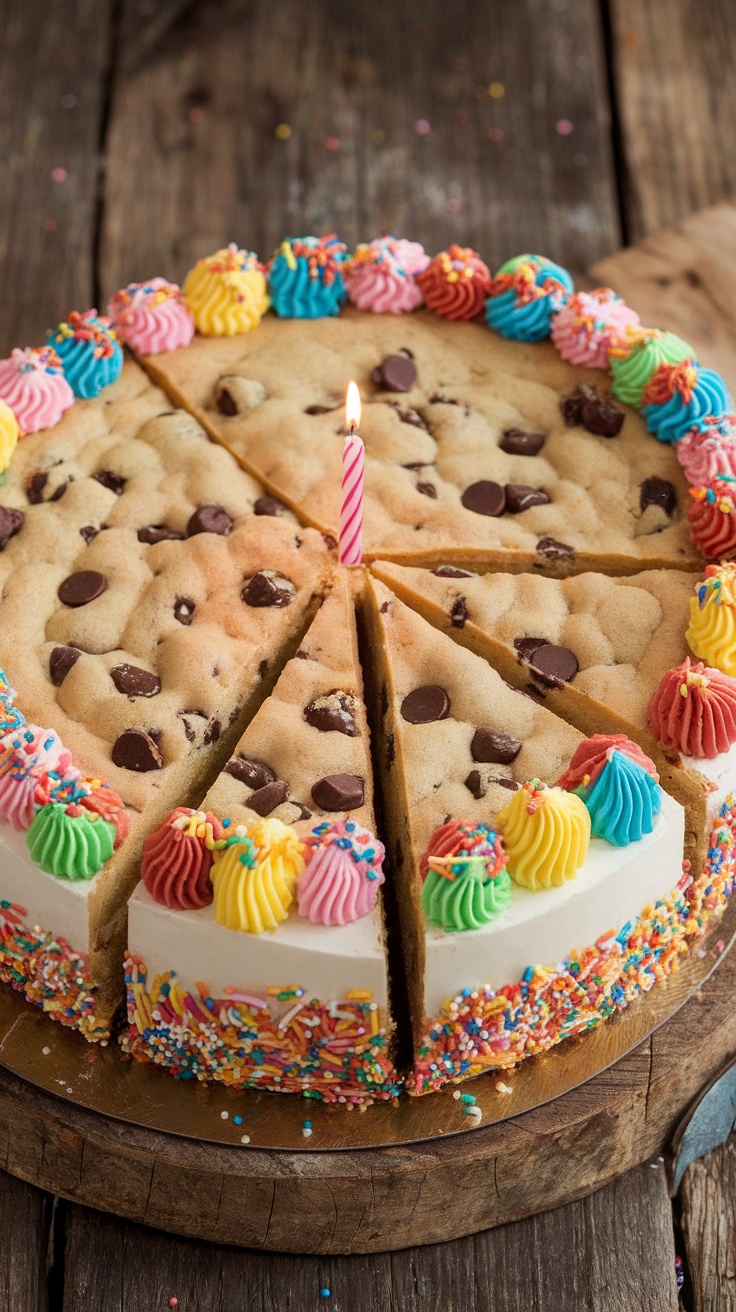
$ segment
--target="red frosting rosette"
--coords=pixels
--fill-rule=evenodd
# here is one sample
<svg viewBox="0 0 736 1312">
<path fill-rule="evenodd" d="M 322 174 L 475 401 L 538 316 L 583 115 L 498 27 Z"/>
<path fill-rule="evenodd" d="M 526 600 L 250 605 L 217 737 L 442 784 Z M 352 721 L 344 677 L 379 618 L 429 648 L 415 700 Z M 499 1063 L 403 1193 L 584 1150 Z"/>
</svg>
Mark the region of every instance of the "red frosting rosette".
<svg viewBox="0 0 736 1312">
<path fill-rule="evenodd" d="M 224 844 L 224 830 L 219 820 L 212 813 L 177 807 L 167 818 L 144 842 L 141 869 L 141 877 L 150 895 L 159 903 L 175 910 L 195 910 L 209 905 L 213 898 L 213 889 L 210 877 L 215 851 Z"/>
<path fill-rule="evenodd" d="M 736 480 L 725 477 L 716 477 L 707 486 L 688 489 L 693 502 L 688 512 L 688 516 L 693 542 L 707 559 L 714 560 L 729 558 L 736 552 Z"/>
<path fill-rule="evenodd" d="M 641 767 L 658 782 L 659 776 L 653 761 L 644 753 L 638 745 L 623 734 L 596 734 L 580 743 L 571 760 L 568 768 L 557 781 L 557 786 L 570 791 L 582 786 L 587 788 L 593 785 L 610 758 L 610 753 L 614 750 L 621 752 Z"/>
<path fill-rule="evenodd" d="M 687 657 L 682 664 L 665 673 L 650 703 L 649 720 L 654 733 L 664 747 L 673 748 L 686 755 L 701 759 L 711 759 L 730 748 L 736 741 L 736 679 L 720 671 Z"/>
<path fill-rule="evenodd" d="M 130 826 L 130 819 L 122 800 L 107 782 L 84 778 L 79 781 L 80 786 L 89 788 L 89 791 L 76 798 L 78 804 L 86 810 L 100 815 L 102 819 L 114 825 L 116 831 L 115 848 L 117 849 L 126 839 Z"/>
<path fill-rule="evenodd" d="M 424 271 L 418 275 L 416 280 L 423 294 L 427 306 L 439 316 L 454 321 L 471 321 L 482 317 L 486 300 L 491 290 L 492 276 L 488 268 L 477 253 L 471 249 L 452 244 L 448 249 L 435 256 Z"/>
</svg>

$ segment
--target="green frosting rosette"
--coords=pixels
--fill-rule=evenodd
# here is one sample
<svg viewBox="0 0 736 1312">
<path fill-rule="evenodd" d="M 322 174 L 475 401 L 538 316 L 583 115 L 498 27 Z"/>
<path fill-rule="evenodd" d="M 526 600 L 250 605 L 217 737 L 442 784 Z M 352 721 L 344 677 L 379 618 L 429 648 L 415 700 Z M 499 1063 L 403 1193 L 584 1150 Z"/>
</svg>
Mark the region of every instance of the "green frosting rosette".
<svg viewBox="0 0 736 1312">
<path fill-rule="evenodd" d="M 450 821 L 434 833 L 422 863 L 423 882 L 422 905 L 426 923 L 449 932 L 459 932 L 481 928 L 510 905 L 511 897 L 511 880 L 506 868 L 506 855 L 499 836 L 487 826 L 459 821 Z"/>
<path fill-rule="evenodd" d="M 28 829 L 27 842 L 32 859 L 47 873 L 74 881 L 91 879 L 113 854 L 117 828 L 97 814 L 85 810 L 75 804 L 66 805 L 53 802 L 40 808 Z"/>
<path fill-rule="evenodd" d="M 610 351 L 609 360 L 613 382 L 611 390 L 614 396 L 623 403 L 637 409 L 641 407 L 644 390 L 658 368 L 664 364 L 675 365 L 695 355 L 692 348 L 674 333 L 651 329 L 632 328 L 629 335 L 630 343 Z"/>
</svg>

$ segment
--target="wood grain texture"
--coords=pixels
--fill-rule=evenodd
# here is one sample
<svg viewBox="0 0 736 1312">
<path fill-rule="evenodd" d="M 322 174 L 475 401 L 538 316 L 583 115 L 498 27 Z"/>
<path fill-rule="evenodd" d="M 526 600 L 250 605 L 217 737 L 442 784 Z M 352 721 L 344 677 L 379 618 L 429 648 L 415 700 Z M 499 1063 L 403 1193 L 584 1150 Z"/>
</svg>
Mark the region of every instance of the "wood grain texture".
<svg viewBox="0 0 736 1312">
<path fill-rule="evenodd" d="M 46 1267 L 52 1200 L 42 1192 L 11 1176 L 0 1173 L 0 1296 L 0 1307 L 8 1312 L 45 1312 L 48 1307 L 46 1280 Z"/>
<path fill-rule="evenodd" d="M 613 38 L 612 55 L 625 174 L 622 180 L 629 241 L 635 241 L 736 191 L 736 155 L 732 147 L 736 123 L 736 28 L 731 0 L 660 0 L 645 5 L 639 0 L 608 0 Z"/>
<path fill-rule="evenodd" d="M 444 1245 L 415 1248 L 399 1253 L 341 1258 L 268 1255 L 182 1241 L 75 1206 L 69 1209 L 65 1258 L 65 1312 L 95 1308 L 96 1312 L 147 1312 L 177 1297 L 181 1309 L 207 1308 L 207 1312 L 230 1312 L 235 1307 L 264 1312 L 288 1306 L 290 1312 L 314 1312 L 321 1307 L 361 1312 L 487 1312 L 516 1312 L 552 1308 L 557 1312 L 674 1312 L 677 1306 L 672 1223 L 664 1170 L 658 1165 L 641 1167 L 603 1192 L 533 1219 Z M 330 1300 L 319 1297 L 322 1289 L 330 1289 Z"/>
<path fill-rule="evenodd" d="M 453 240 L 475 245 L 492 266 L 525 248 L 554 252 L 555 258 L 579 271 L 619 243 L 600 22 L 595 0 L 518 0 L 514 3 L 430 0 L 419 9 L 408 0 L 380 0 L 360 8 L 348 0 L 325 5 L 316 0 L 223 0 L 222 5 L 153 4 L 142 21 L 137 0 L 125 0 L 107 154 L 101 281 L 107 295 L 127 281 L 159 273 L 180 280 L 196 259 L 233 239 L 268 257 L 283 235 L 337 229 L 350 245 L 388 230 L 420 239 L 433 252 Z M 554 124 L 564 117 L 575 125 L 570 136 L 558 135 Z M 506 94 L 494 100 L 487 92 L 491 81 L 501 82 Z M 420 118 L 432 126 L 427 136 L 413 130 Z M 276 139 L 278 124 L 290 127 L 289 140 Z M 502 141 L 489 141 L 488 129 L 502 131 Z"/>
<path fill-rule="evenodd" d="M 574 1091 L 523 1116 L 462 1135 L 393 1148 L 299 1153 L 253 1148 L 219 1147 L 118 1123 L 41 1092 L 0 1069 L 0 1167 L 51 1193 L 168 1231 L 255 1249 L 329 1254 L 385 1251 L 471 1234 L 578 1199 L 662 1151 L 682 1113 L 736 1045 L 736 1016 L 732 1002 L 736 981 L 736 950 L 662 1031 L 608 1070 Z"/>
<path fill-rule="evenodd" d="M 597 264 L 591 271 L 598 282 L 611 285 L 638 311 L 647 325 L 665 327 L 678 333 L 692 344 L 703 363 L 720 371 L 736 396 L 736 222 L 736 204 L 724 202 L 699 213 Z"/>
<path fill-rule="evenodd" d="M 736 1308 L 736 1226 L 734 1222 L 734 1199 L 736 1195 L 736 1135 L 729 1142 L 688 1167 L 683 1179 L 680 1194 L 680 1216 L 685 1248 L 685 1258 L 693 1300 L 693 1312 L 733 1312 Z"/>
<path fill-rule="evenodd" d="M 48 329 L 73 308 L 84 310 L 92 303 L 99 137 L 103 115 L 112 0 L 52 0 L 42 5 L 30 5 L 23 0 L 5 0 L 3 7 L 3 60 L 0 81 L 0 157 L 4 166 L 4 180 L 0 192 L 0 273 L 4 293 L 0 302 L 0 356 L 14 346 L 39 345 Z M 54 183 L 50 173 L 58 167 L 67 171 L 66 181 Z"/>
</svg>

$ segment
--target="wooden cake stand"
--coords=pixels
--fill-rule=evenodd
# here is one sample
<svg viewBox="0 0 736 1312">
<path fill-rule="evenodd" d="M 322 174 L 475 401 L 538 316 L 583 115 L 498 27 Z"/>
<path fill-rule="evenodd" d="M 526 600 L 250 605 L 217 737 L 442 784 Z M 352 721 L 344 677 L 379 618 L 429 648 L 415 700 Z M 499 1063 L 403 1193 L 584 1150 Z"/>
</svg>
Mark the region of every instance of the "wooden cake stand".
<svg viewBox="0 0 736 1312">
<path fill-rule="evenodd" d="M 0 1167 L 45 1191 L 171 1232 L 264 1250 L 340 1254 L 380 1251 L 456 1238 L 557 1206 L 592 1191 L 667 1148 L 683 1114 L 736 1050 L 736 915 L 736 894 L 731 904 L 671 979 L 580 1040 L 569 1040 L 511 1073 L 490 1073 L 460 1087 L 475 1098 L 483 1119 L 471 1118 L 452 1090 L 351 1113 L 304 1099 L 181 1082 L 123 1058 L 115 1042 L 102 1050 L 56 1024 L 4 987 L 0 992 Z M 734 329 L 718 305 L 736 303 L 736 208 L 724 204 L 599 265 L 592 275 L 619 290 L 649 323 L 664 324 L 688 339 L 734 388 Z"/>
</svg>

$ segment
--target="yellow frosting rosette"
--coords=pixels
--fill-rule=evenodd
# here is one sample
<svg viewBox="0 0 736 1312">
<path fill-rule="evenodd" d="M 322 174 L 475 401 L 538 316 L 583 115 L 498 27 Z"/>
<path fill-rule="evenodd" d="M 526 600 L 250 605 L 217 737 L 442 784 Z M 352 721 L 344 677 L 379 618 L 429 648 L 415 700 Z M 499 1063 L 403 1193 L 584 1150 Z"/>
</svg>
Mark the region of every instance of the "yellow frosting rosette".
<svg viewBox="0 0 736 1312">
<path fill-rule="evenodd" d="M 686 633 L 686 639 L 695 656 L 704 661 L 707 666 L 718 669 L 731 676 L 736 676 L 736 562 L 725 562 L 720 565 L 707 567 L 704 580 L 696 586 L 696 595 L 690 599 L 690 623 Z"/>
<path fill-rule="evenodd" d="M 198 261 L 186 276 L 183 286 L 184 300 L 192 315 L 198 332 L 210 336 L 230 336 L 248 331 L 257 326 L 269 306 L 265 273 L 255 253 L 241 250 L 232 242 L 228 247 Z"/>
<path fill-rule="evenodd" d="M 214 890 L 214 912 L 216 922 L 230 929 L 256 934 L 275 929 L 287 917 L 297 881 L 304 868 L 304 845 L 293 828 L 274 818 L 261 820 L 238 828 L 226 844 L 212 868 L 211 876 Z"/>
<path fill-rule="evenodd" d="M 590 842 L 591 822 L 587 808 L 579 797 L 558 787 L 549 788 L 533 779 L 517 791 L 508 805 L 496 818 L 508 857 L 508 872 L 515 882 L 535 891 L 561 885 L 576 876 L 577 871 L 584 863 Z"/>
<path fill-rule="evenodd" d="M 8 468 L 10 460 L 20 435 L 19 425 L 12 410 L 4 401 L 0 400 L 0 475 Z"/>
</svg>

